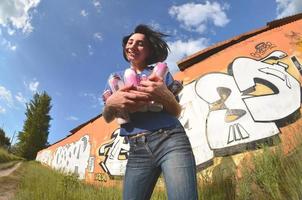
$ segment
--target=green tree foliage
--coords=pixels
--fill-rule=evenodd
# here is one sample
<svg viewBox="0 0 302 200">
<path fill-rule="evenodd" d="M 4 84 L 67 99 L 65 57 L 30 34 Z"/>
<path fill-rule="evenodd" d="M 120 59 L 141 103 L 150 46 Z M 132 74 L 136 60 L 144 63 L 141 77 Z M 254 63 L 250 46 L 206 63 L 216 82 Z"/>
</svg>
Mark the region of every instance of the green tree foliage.
<svg viewBox="0 0 302 200">
<path fill-rule="evenodd" d="M 6 148 L 10 146 L 11 145 L 10 142 L 10 138 L 9 138 L 5 136 L 5 132 L 1 127 L 0 129 L 0 147 L 4 147 Z"/>
<path fill-rule="evenodd" d="M 44 148 L 48 145 L 48 141 L 47 143 L 49 132 L 50 122 L 51 118 L 49 114 L 51 107 L 51 97 L 45 92 L 40 94 L 36 93 L 31 101 L 27 105 L 26 112 L 25 114 L 27 118 L 26 119 L 23 126 L 23 130 L 18 133 L 18 137 L 19 141 L 16 146 L 18 150 L 17 151 L 19 155 L 29 160 L 35 159 L 38 151 Z"/>
</svg>

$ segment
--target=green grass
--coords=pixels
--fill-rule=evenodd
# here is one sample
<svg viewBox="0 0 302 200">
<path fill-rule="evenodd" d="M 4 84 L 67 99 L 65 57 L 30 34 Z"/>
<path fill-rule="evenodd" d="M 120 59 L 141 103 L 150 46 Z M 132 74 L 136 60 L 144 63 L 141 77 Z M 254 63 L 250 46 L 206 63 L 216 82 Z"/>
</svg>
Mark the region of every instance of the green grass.
<svg viewBox="0 0 302 200">
<path fill-rule="evenodd" d="M 302 198 L 302 146 L 300 145 L 290 156 L 286 156 L 282 153 L 282 149 L 279 147 L 275 148 L 273 152 L 267 147 L 265 147 L 262 155 L 258 155 L 253 158 L 253 168 L 245 168 L 243 178 L 239 180 L 238 184 L 242 187 L 240 191 L 243 198 L 239 199 L 266 199 L 279 200 L 290 199 L 297 200 Z"/>
<path fill-rule="evenodd" d="M 259 150 L 254 151 L 258 153 L 251 154 L 250 158 L 244 159 L 240 168 L 241 174 L 242 175 L 238 176 L 237 169 L 231 157 L 223 157 L 220 164 L 213 168 L 208 169 L 198 173 L 199 199 L 206 200 L 219 200 L 224 199 L 235 200 L 302 200 L 302 144 L 301 129 L 299 130 L 293 130 L 293 138 L 295 149 L 290 153 L 285 155 L 282 143 L 278 143 L 278 140 L 274 142 L 274 146 L 261 145 Z"/>
<path fill-rule="evenodd" d="M 6 149 L 0 148 L 0 163 L 5 163 L 10 161 L 19 160 L 23 160 L 23 159 L 19 157 L 9 153 L 8 152 Z"/>
<path fill-rule="evenodd" d="M 110 197 L 107 199 L 120 199 L 121 195 L 120 189 L 116 188 L 102 188 L 104 187 L 97 188 L 93 186 L 84 184 L 78 180 L 76 176 L 72 175 L 62 175 L 61 173 L 52 170 L 47 167 L 43 166 L 38 163 L 32 161 L 24 164 L 23 169 L 25 172 L 21 179 L 19 189 L 15 197 L 16 200 L 39 200 L 43 199 L 52 200 L 68 200 L 91 199 L 105 199 L 102 197 Z"/>
<path fill-rule="evenodd" d="M 197 174 L 198 179 L 199 199 L 204 200 L 285 200 L 295 200 L 302 199 L 302 144 L 298 145 L 294 151 L 288 155 L 284 155 L 281 145 L 279 144 L 273 147 L 262 146 L 258 152 L 245 161 L 241 168 L 241 173 L 240 177 L 237 176 L 238 170 L 231 156 L 222 158 L 220 164 L 202 171 Z M 74 175 L 64 175 L 40 164 L 35 162 L 25 162 L 19 170 L 22 170 L 22 177 L 19 184 L 19 188 L 17 193 L 15 199 L 20 200 L 38 200 L 42 199 L 49 200 L 79 200 L 83 199 L 87 200 L 100 199 L 108 200 L 113 199 L 115 200 L 122 199 L 122 188 L 121 183 L 114 187 L 91 186 L 79 181 Z M 159 199 L 167 199 L 165 190 L 157 186 L 152 196 L 152 200 Z M 297 139 L 296 141 L 302 141 Z"/>
<path fill-rule="evenodd" d="M 23 171 L 23 175 L 20 182 L 19 189 L 15 197 L 16 200 L 39 200 L 43 199 L 48 200 L 82 200 L 90 200 L 98 199 L 100 200 L 104 199 L 108 200 L 112 199 L 113 200 L 122 199 L 122 193 L 121 184 L 116 187 L 98 187 L 86 184 L 78 180 L 76 176 L 72 175 L 63 175 L 60 173 L 42 165 L 36 162 L 31 161 L 23 164 L 23 168 L 19 169 Z M 155 192 L 153 199 L 166 199 L 166 195 L 161 192 Z"/>
</svg>

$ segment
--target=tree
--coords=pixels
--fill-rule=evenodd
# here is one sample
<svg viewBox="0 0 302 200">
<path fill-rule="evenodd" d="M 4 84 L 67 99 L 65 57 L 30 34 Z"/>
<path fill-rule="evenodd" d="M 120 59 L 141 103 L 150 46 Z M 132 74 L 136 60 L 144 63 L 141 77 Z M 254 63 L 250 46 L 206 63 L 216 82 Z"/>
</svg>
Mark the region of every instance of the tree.
<svg viewBox="0 0 302 200">
<path fill-rule="evenodd" d="M 0 129 L 0 147 L 8 148 L 11 144 L 10 142 L 10 138 L 9 138 L 5 136 L 5 132 L 1 127 Z"/>
<path fill-rule="evenodd" d="M 18 150 L 17 151 L 19 155 L 27 159 L 31 160 L 35 159 L 38 151 L 44 148 L 48 145 L 48 141 L 47 143 L 49 132 L 50 122 L 51 118 L 49 114 L 51 107 L 51 97 L 45 92 L 40 94 L 36 93 L 31 101 L 26 106 L 26 112 L 25 114 L 27 118 L 26 119 L 23 126 L 23 130 L 18 133 L 18 137 L 19 141 L 17 145 Z"/>
</svg>

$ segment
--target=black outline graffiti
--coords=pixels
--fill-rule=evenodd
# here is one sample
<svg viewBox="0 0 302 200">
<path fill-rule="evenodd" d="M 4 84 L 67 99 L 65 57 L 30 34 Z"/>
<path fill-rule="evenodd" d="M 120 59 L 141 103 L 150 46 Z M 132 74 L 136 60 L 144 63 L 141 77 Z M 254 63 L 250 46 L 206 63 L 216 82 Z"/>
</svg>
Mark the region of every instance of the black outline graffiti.
<svg viewBox="0 0 302 200">
<path fill-rule="evenodd" d="M 238 153 L 240 153 L 245 150 L 249 150 L 259 148 L 259 144 L 266 143 L 264 144 L 273 145 L 280 140 L 279 135 L 275 135 L 268 138 L 264 138 L 259 140 L 248 143 L 239 144 L 221 149 L 214 150 L 214 156 L 218 156 L 231 155 Z M 218 95 L 221 97 L 219 100 L 213 103 L 208 102 L 199 95 L 197 91 L 197 83 L 204 76 L 212 73 L 208 73 L 196 79 L 195 88 L 195 92 L 197 96 L 207 102 L 210 108 L 206 118 L 206 129 L 208 129 L 208 120 L 210 112 L 215 110 L 225 108 L 223 109 L 232 110 L 228 108 L 227 109 L 224 103 L 227 97 L 222 97 L 220 90 L 217 88 Z M 287 125 L 296 121 L 300 118 L 301 114 L 300 110 L 301 106 L 298 109 L 289 115 L 281 119 L 270 121 L 265 122 L 274 122 L 278 128 L 281 133 L 280 127 Z M 228 145 L 234 141 L 249 138 L 249 133 L 244 129 L 245 133 L 243 135 L 240 131 L 238 127 L 239 124 L 234 124 L 238 126 L 234 127 L 238 131 L 238 135 L 237 139 L 235 133 L 231 131 L 231 127 L 229 127 L 229 137 L 227 143 Z M 275 60 L 283 59 L 287 56 L 284 52 L 280 51 L 273 51 L 265 57 L 257 59 L 259 60 L 254 59 L 256 61 L 264 62 L 270 59 Z M 268 87 L 273 91 L 273 94 L 279 94 L 279 89 L 274 84 L 267 80 L 259 78 L 254 78 L 255 83 L 259 83 Z M 217 72 L 213 72 L 213 74 L 226 74 L 234 77 L 232 66 L 235 59 L 242 58 L 247 58 L 252 59 L 248 57 L 236 57 L 228 66 L 227 73 Z M 244 91 L 240 91 L 243 96 L 248 95 L 251 97 L 255 96 L 248 93 L 255 92 L 255 87 L 251 87 Z M 288 67 L 286 63 L 276 62 L 281 66 Z M 302 67 L 298 61 L 293 64 L 298 68 L 297 63 Z M 287 87 L 291 88 L 290 84 L 287 82 Z M 300 103 L 302 99 L 302 92 L 300 92 L 301 96 Z M 261 95 L 261 96 L 272 95 L 272 94 Z M 282 72 L 277 70 L 276 70 L 276 73 Z M 284 77 L 284 81 L 286 81 L 286 77 Z M 293 78 L 299 82 L 294 76 Z M 247 106 L 246 107 L 249 112 L 250 112 Z M 231 140 L 233 136 L 234 140 Z M 236 82 L 235 83 L 237 86 L 239 88 Z M 228 87 L 227 89 L 231 91 Z M 209 142 L 208 137 L 207 140 Z"/>
<path fill-rule="evenodd" d="M 298 70 L 301 76 L 302 74 L 302 66 L 296 56 L 292 56 L 291 59 L 293 63 Z"/>
<path fill-rule="evenodd" d="M 235 141 L 241 140 L 249 138 L 250 134 L 246 131 L 242 125 L 238 123 L 237 123 L 233 125 L 230 125 L 229 127 L 229 131 L 228 140 L 227 144 L 229 144 Z"/>
<path fill-rule="evenodd" d="M 105 158 L 104 160 L 99 163 L 99 164 L 104 171 L 108 174 L 110 179 L 114 179 L 114 176 L 116 176 L 116 175 L 112 175 L 108 169 L 106 165 L 106 163 L 109 158 L 108 152 L 109 152 L 111 148 L 114 148 L 115 141 L 117 137 L 119 134 L 119 130 L 121 128 L 119 128 L 115 130 L 114 130 L 109 141 L 101 145 L 100 146 L 100 150 L 103 146 L 105 150 L 106 149 L 104 153 L 101 153 L 99 149 L 98 153 L 99 151 L 99 156 L 104 156 Z M 122 149 L 119 152 L 119 156 L 125 156 L 125 159 L 120 159 L 123 160 L 127 160 L 128 158 L 129 151 Z M 123 140 L 123 144 L 127 144 L 128 143 L 124 138 Z"/>
<path fill-rule="evenodd" d="M 262 43 L 258 43 L 255 47 L 256 51 L 254 53 L 250 53 L 251 56 L 256 58 L 260 58 L 261 57 L 269 50 L 274 48 L 275 47 L 277 46 L 275 45 L 270 42 L 260 42 Z"/>
<path fill-rule="evenodd" d="M 103 182 L 107 182 L 108 180 L 107 175 L 106 177 L 106 173 L 95 173 L 95 177 L 94 180 L 96 181 Z"/>
</svg>

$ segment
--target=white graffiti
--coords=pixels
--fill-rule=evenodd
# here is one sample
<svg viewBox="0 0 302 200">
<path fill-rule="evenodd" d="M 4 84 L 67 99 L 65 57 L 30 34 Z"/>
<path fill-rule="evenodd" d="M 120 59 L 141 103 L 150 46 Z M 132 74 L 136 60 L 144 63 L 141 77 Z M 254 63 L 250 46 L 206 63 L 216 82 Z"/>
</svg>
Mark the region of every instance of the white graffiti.
<svg viewBox="0 0 302 200">
<path fill-rule="evenodd" d="M 36 160 L 40 162 L 49 166 L 51 165 L 52 157 L 52 151 L 48 150 L 44 150 L 41 152 L 39 152 L 36 158 Z"/>
<path fill-rule="evenodd" d="M 58 147 L 54 155 L 51 166 L 56 169 L 64 172 L 68 172 L 78 174 L 80 180 L 85 178 L 85 171 L 88 165 L 88 162 L 90 154 L 90 149 L 89 136 L 85 135 L 76 142 L 62 146 Z"/>
<path fill-rule="evenodd" d="M 183 89 L 179 95 L 180 99 L 180 104 L 182 107 L 182 112 L 179 118 L 180 122 L 181 122 L 185 129 L 191 144 L 195 158 L 196 164 L 202 168 L 207 166 L 212 160 L 214 156 L 213 152 L 210 148 L 205 134 L 206 130 L 206 118 L 209 111 L 209 107 L 207 103 L 198 97 L 194 91 L 195 81 L 193 83 L 186 85 Z"/>
<path fill-rule="evenodd" d="M 125 174 L 125 172 L 127 161 L 126 157 L 127 159 L 128 152 L 130 148 L 129 144 L 125 141 L 125 138 L 120 136 L 120 129 L 117 129 L 113 134 L 112 139 L 113 140 L 111 140 L 105 144 L 103 144 L 99 150 L 99 154 L 106 156 L 105 160 L 100 163 L 105 172 L 111 175 L 116 176 L 120 176 Z M 120 156 L 124 156 L 122 160 Z"/>
<path fill-rule="evenodd" d="M 262 123 L 254 121 L 242 99 L 241 100 L 241 95 L 236 85 L 233 77 L 229 75 L 220 73 L 211 73 L 213 74 L 208 74 L 200 78 L 196 83 L 196 93 L 205 101 L 209 104 L 210 110 L 207 117 L 206 126 L 206 136 L 208 140 L 210 148 L 216 151 L 220 150 L 240 144 L 248 143 L 272 136 L 279 133 L 279 131 L 275 123 L 269 122 Z"/>
<path fill-rule="evenodd" d="M 205 133 L 200 135 L 200 139 L 206 136 L 210 147 L 216 153 L 228 154 L 232 153 L 232 149 L 237 152 L 239 150 L 233 147 L 269 138 L 279 133 L 279 130 L 274 121 L 282 119 L 290 115 L 300 108 L 300 83 L 286 71 L 289 67 L 285 64 L 280 62 L 273 64 L 264 63 L 269 59 L 277 60 L 287 56 L 283 51 L 274 51 L 262 60 L 258 61 L 248 58 L 238 58 L 234 60 L 229 71 L 233 71 L 233 76 L 223 73 L 214 73 L 206 74 L 196 81 L 195 89 L 198 96 L 208 104 L 209 108 L 207 119 L 203 122 L 207 123 Z M 253 96 L 248 94 L 255 90 L 256 82 L 270 88 L 274 94 Z M 194 127 L 196 129 L 203 129 L 203 125 Z M 188 116 L 191 120 L 192 113 L 188 113 Z"/>
<path fill-rule="evenodd" d="M 243 98 L 243 99 L 255 121 L 274 121 L 286 117 L 297 110 L 300 106 L 300 83 L 285 70 L 289 67 L 286 64 L 279 62 L 276 64 L 269 64 L 262 62 L 256 61 L 252 59 L 248 58 L 237 58 L 233 63 L 232 67 L 235 80 L 240 91 L 241 92 L 254 88 L 256 84 L 255 80 L 259 80 L 260 82 L 263 80 L 267 81 L 269 86 L 272 85 L 271 87 L 275 88 L 274 94 L 252 97 L 247 97 Z"/>
</svg>

